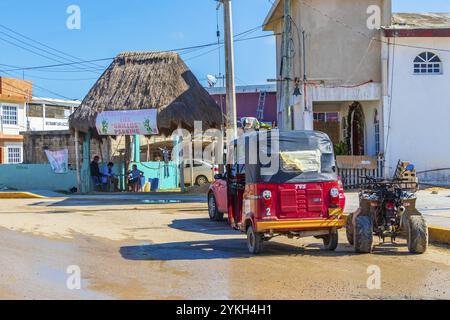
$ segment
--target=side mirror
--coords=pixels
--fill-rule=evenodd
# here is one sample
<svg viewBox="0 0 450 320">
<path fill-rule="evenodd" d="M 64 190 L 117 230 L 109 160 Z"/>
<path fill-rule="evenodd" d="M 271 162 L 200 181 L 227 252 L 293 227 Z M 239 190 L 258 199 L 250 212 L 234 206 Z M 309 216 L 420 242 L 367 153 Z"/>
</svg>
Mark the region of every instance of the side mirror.
<svg viewBox="0 0 450 320">
<path fill-rule="evenodd" d="M 224 178 L 223 174 L 215 174 L 214 177 L 215 180 L 220 180 L 224 179 Z"/>
</svg>

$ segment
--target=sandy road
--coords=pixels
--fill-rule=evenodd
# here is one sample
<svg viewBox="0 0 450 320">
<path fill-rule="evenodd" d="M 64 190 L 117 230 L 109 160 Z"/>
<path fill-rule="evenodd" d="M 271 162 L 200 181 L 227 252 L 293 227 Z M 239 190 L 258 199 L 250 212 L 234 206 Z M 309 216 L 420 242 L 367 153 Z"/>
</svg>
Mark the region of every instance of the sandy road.
<svg viewBox="0 0 450 320">
<path fill-rule="evenodd" d="M 144 203 L 139 201 L 59 200 L 0 200 L 0 298 L 81 299 L 106 299 L 110 298 L 137 299 L 343 299 L 393 298 L 408 299 L 450 299 L 450 251 L 448 247 L 431 246 L 425 255 L 410 255 L 404 245 L 390 245 L 378 246 L 373 255 L 355 255 L 342 234 L 337 252 L 327 252 L 320 249 L 320 242 L 314 239 L 293 240 L 277 238 L 268 243 L 264 255 L 250 256 L 247 252 L 244 236 L 229 229 L 226 223 L 217 223 L 207 220 L 206 203 Z M 82 290 L 69 290 L 66 286 L 68 266 L 80 266 L 82 281 Z M 381 271 L 381 289 L 367 289 L 368 266 L 378 266 Z"/>
</svg>

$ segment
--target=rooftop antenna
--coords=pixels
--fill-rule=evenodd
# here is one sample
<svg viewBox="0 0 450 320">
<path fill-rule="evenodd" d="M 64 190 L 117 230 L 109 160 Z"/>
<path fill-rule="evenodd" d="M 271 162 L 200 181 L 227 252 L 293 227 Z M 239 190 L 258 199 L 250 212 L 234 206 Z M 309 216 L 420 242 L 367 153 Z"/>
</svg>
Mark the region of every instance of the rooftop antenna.
<svg viewBox="0 0 450 320">
<path fill-rule="evenodd" d="M 207 82 L 209 86 L 210 87 L 214 87 L 217 83 L 218 79 L 215 76 L 211 75 L 207 75 Z"/>
</svg>

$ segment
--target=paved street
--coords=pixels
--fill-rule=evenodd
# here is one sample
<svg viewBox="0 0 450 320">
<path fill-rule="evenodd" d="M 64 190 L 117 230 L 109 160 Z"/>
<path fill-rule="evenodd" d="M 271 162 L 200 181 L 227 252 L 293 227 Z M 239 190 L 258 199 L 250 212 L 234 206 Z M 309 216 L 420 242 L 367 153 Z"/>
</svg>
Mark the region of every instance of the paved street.
<svg viewBox="0 0 450 320">
<path fill-rule="evenodd" d="M 373 255 L 355 255 L 342 234 L 337 252 L 327 252 L 320 249 L 320 243 L 314 239 L 291 240 L 277 237 L 267 244 L 265 254 L 251 257 L 247 252 L 245 237 L 229 228 L 225 222 L 220 223 L 208 221 L 206 203 L 201 201 L 186 203 L 182 199 L 156 201 L 150 196 L 145 203 L 140 197 L 127 200 L 102 200 L 95 197 L 90 199 L 1 200 L 0 221 L 0 298 L 64 298 L 99 299 L 111 298 L 138 299 L 226 299 L 230 298 L 243 299 L 334 299 L 401 298 L 450 299 L 450 252 L 448 247 L 432 245 L 425 255 L 410 255 L 403 244 L 378 246 Z M 69 290 L 66 285 L 68 266 L 77 266 L 81 269 L 82 290 Z M 378 266 L 381 271 L 381 289 L 369 290 L 366 285 L 369 266 Z"/>
</svg>

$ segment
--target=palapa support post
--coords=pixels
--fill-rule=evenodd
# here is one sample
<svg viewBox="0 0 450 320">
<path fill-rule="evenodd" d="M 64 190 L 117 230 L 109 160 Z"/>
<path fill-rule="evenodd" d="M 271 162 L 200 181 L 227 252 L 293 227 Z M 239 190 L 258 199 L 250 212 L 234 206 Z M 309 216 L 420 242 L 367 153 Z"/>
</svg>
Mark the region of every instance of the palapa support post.
<svg viewBox="0 0 450 320">
<path fill-rule="evenodd" d="M 81 179 L 81 184 L 80 188 L 82 193 L 87 193 L 91 191 L 92 190 L 91 185 L 90 162 L 91 147 L 90 143 L 92 136 L 92 132 L 90 129 L 88 132 L 84 134 L 83 145 L 83 156 L 82 160 Z"/>
<path fill-rule="evenodd" d="M 133 159 L 136 163 L 140 162 L 140 136 L 138 135 L 134 135 L 133 140 Z"/>
<path fill-rule="evenodd" d="M 127 192 L 128 190 L 128 184 L 127 173 L 129 169 L 130 171 L 131 153 L 131 136 L 126 135 L 125 138 L 125 157 L 124 161 L 125 167 L 125 188 Z"/>
<path fill-rule="evenodd" d="M 80 159 L 79 140 L 79 134 L 78 130 L 76 130 L 74 139 L 75 141 L 75 150 L 76 164 L 77 182 L 77 191 L 78 193 L 81 192 L 81 178 L 80 163 Z"/>
<path fill-rule="evenodd" d="M 179 180 L 179 184 L 181 189 L 181 193 L 186 191 L 185 187 L 184 176 L 184 169 L 183 148 L 183 138 L 180 134 L 180 136 L 175 136 L 174 139 L 174 146 L 173 150 L 176 150 L 176 155 L 173 151 L 173 156 L 176 156 L 176 164 L 178 169 L 179 175 L 178 174 Z"/>
</svg>

